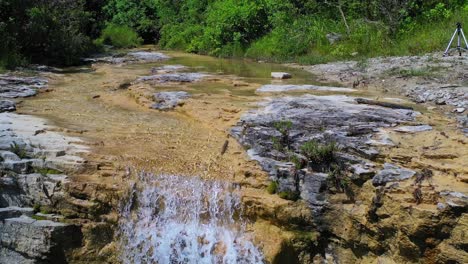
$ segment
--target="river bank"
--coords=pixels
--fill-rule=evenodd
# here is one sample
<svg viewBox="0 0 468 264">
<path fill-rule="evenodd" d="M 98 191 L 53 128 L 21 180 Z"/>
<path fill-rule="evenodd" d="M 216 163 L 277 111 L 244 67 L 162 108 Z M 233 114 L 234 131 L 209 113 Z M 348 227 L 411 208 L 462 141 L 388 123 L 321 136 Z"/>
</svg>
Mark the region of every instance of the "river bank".
<svg viewBox="0 0 468 264">
<path fill-rule="evenodd" d="M 467 197 L 466 138 L 463 134 L 463 122 L 453 118 L 466 116 L 466 96 L 464 73 L 467 59 L 440 59 L 436 65 L 428 64 L 429 58 L 390 58 L 392 65 L 383 65 L 383 60 L 369 61 L 364 71 L 354 62 L 299 67 L 316 75 L 287 66 L 220 59 L 180 53 L 137 50 L 122 55 L 91 59 L 92 66 L 43 73 L 33 72 L 33 77 L 41 76 L 48 81 L 21 83 L 15 91 L 43 91 L 31 99 L 17 99 L 16 114 L 4 114 L 2 136 L 10 131 L 25 142 L 24 151 L 34 159 L 20 159 L 30 171 L 15 171 L 6 158 L 2 162 L 2 196 L 8 198 L 2 208 L 9 208 L 2 228 L 16 228 L 17 221 L 26 229 L 52 218 L 56 223 L 47 222 L 48 226 L 65 225 L 81 239 L 63 248 L 49 247 L 32 256 L 21 246 L 33 242 L 25 235 L 2 236 L 2 257 L 23 258 L 32 263 L 48 260 L 59 250 L 61 261 L 73 263 L 132 261 L 137 257 L 149 262 L 160 257 L 150 249 L 141 255 L 122 243 L 122 236 L 129 238 L 133 227 L 141 234 L 166 231 L 150 226 L 151 220 L 168 222 L 170 211 L 157 215 L 159 201 L 194 204 L 215 199 L 205 195 L 219 188 L 222 198 L 240 202 L 219 207 L 216 203 L 209 207 L 222 212 L 222 217 L 210 216 L 214 232 L 195 234 L 183 229 L 173 234 L 178 239 L 200 238 L 195 243 L 212 262 L 236 251 L 238 261 L 254 251 L 250 244 L 239 246 L 235 241 L 220 237 L 220 232 L 228 232 L 252 242 L 268 263 L 317 263 L 334 260 L 339 263 L 371 263 L 375 261 L 391 260 L 398 263 L 423 261 L 437 263 L 465 260 L 462 235 L 466 219 Z M 299 165 L 290 160 L 292 153 L 302 159 L 302 144 L 315 139 L 323 141 L 332 140 L 340 146 L 335 155 L 344 168 L 340 173 L 340 182 L 329 170 Z M 419 95 L 424 91 L 413 87 L 422 81 L 429 87 L 424 92 L 439 92 L 436 88 L 451 83 L 458 86 L 444 89 L 447 93 L 427 101 L 444 99 L 446 105 L 416 104 L 406 99 L 402 91 Z M 160 196 L 137 197 L 139 203 L 125 202 L 132 189 L 138 194 L 154 184 L 157 192 L 158 180 L 165 189 Z M 27 182 L 34 176 L 41 184 L 6 193 L 7 182 Z M 280 121 L 290 122 L 287 146 L 278 146 L 274 141 L 282 135 L 277 126 Z M 201 208 L 199 213 L 178 219 L 182 224 L 189 219 L 192 226 L 207 224 Z M 361 97 L 380 102 L 390 102 L 407 109 L 396 109 L 357 102 Z M 294 78 L 287 80 L 270 80 L 272 71 L 288 71 Z M 418 72 L 432 66 L 431 73 L 443 75 L 443 81 L 435 81 Z M 189 194 L 187 189 L 195 186 L 202 192 L 193 194 L 194 199 L 184 200 L 172 193 Z M 61 157 L 73 157 L 73 165 L 65 168 Z M 31 126 L 27 133 L 20 133 L 22 119 Z M 2 149 L 13 157 L 10 139 Z M 184 246 L 179 244 L 173 259 L 178 259 Z M 167 175 L 155 181 L 138 178 Z M 12 197 L 28 197 L 15 204 Z M 140 245 L 152 248 L 141 236 Z M 184 177 L 195 177 L 193 181 L 180 181 Z M 417 76 L 400 77 L 407 71 Z M 122 209 L 122 204 L 129 204 L 133 209 Z M 173 176 L 179 184 L 169 185 Z M 133 222 L 149 212 L 148 218 Z M 223 221 L 235 218 L 234 225 Z M 332 177 L 338 185 L 329 184 Z M 124 250 L 124 259 L 117 253 Z M 137 209 L 144 201 L 149 204 Z M 59 143 L 52 138 L 64 138 Z M 341 180 L 350 187 L 343 188 Z M 272 181 L 277 186 L 271 191 Z M 351 199 L 346 191 L 354 193 Z"/>
</svg>

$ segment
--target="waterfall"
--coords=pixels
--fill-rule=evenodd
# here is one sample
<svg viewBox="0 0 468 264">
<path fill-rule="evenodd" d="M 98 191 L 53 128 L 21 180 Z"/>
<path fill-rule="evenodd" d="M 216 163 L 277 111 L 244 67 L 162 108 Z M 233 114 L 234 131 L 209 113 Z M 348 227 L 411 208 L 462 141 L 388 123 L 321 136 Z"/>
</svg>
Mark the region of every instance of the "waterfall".
<svg viewBox="0 0 468 264">
<path fill-rule="evenodd" d="M 169 175 L 156 175 L 145 173 L 141 173 L 137 184 L 132 186 L 129 198 L 122 208 L 120 214 L 121 258 L 124 263 L 155 263 L 162 264 L 185 263 L 263 263 L 262 255 L 249 239 L 245 232 L 245 223 L 242 219 L 239 188 L 234 187 L 232 183 L 217 181 L 204 181 L 197 177 L 188 177 Z"/>
</svg>

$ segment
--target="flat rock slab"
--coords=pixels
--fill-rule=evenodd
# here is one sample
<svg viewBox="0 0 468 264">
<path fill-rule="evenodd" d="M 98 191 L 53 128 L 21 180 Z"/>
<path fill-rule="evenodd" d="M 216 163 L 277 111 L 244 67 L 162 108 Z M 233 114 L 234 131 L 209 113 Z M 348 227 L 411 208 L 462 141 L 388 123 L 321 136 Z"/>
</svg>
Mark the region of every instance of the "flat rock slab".
<svg viewBox="0 0 468 264">
<path fill-rule="evenodd" d="M 81 168 L 85 161 L 80 155 L 89 151 L 87 146 L 79 143 L 83 141 L 76 137 L 66 136 L 57 132 L 53 131 L 53 127 L 46 125 L 47 121 L 44 119 L 27 115 L 21 115 L 14 113 L 0 113 L 0 150 L 10 151 L 13 142 L 23 147 L 29 156 L 36 156 L 34 155 L 46 156 L 46 162 L 43 164 L 52 168 L 64 171 L 70 170 L 73 171 Z M 6 164 L 11 168 L 22 169 L 21 164 Z M 38 134 L 37 131 L 44 131 Z M 31 146 L 41 146 L 39 147 L 33 147 Z"/>
<path fill-rule="evenodd" d="M 256 92 L 278 92 L 299 91 L 323 91 L 344 92 L 352 92 L 356 91 L 355 89 L 338 87 L 321 86 L 311 85 L 265 85 L 256 90 Z"/>
<path fill-rule="evenodd" d="M 131 52 L 127 54 L 121 54 L 110 56 L 103 56 L 91 58 L 87 58 L 83 59 L 84 62 L 97 63 L 122 64 L 129 63 L 133 63 L 144 62 L 142 63 L 151 62 L 156 62 L 168 59 L 171 57 L 159 52 L 137 51 L 135 52 Z"/>
<path fill-rule="evenodd" d="M 3 112 L 9 112 L 16 111 L 16 103 L 14 101 L 8 100 L 0 100 L 0 113 Z"/>
<path fill-rule="evenodd" d="M 394 129 L 394 131 L 400 132 L 403 133 L 415 133 L 427 131 L 431 131 L 432 129 L 432 127 L 428 125 L 422 125 L 418 126 L 401 126 Z"/>
<path fill-rule="evenodd" d="M 128 53 L 128 55 L 137 59 L 138 60 L 148 62 L 154 62 L 169 59 L 170 57 L 162 53 L 158 52 L 136 51 L 138 52 L 132 52 Z"/>
<path fill-rule="evenodd" d="M 357 156 L 372 159 L 378 155 L 378 151 L 367 143 L 372 136 L 379 131 L 379 128 L 390 127 L 394 124 L 404 123 L 413 120 L 419 114 L 411 110 L 384 108 L 378 106 L 357 104 L 352 97 L 342 95 L 336 96 L 322 96 L 304 95 L 300 97 L 286 97 L 270 99 L 262 103 L 260 108 L 252 110 L 243 115 L 238 125 L 232 129 L 231 133 L 241 144 L 250 149 L 257 159 L 262 158 L 262 167 L 272 175 L 276 175 L 275 166 L 266 161 L 274 160 L 278 161 L 287 158 L 273 148 L 273 138 L 282 136 L 274 127 L 275 122 L 284 120 L 291 121 L 292 127 L 290 132 L 291 150 L 299 154 L 302 143 L 314 139 L 320 140 L 330 137 L 350 153 Z"/>
<path fill-rule="evenodd" d="M 209 76 L 210 75 L 199 73 L 167 73 L 163 74 L 159 74 L 150 76 L 144 76 L 137 79 L 136 82 L 142 82 L 163 83 L 188 83 L 198 81 L 205 77 Z"/>
<path fill-rule="evenodd" d="M 292 78 L 292 75 L 290 73 L 282 72 L 272 72 L 271 75 L 272 78 L 277 79 L 288 79 Z"/>
<path fill-rule="evenodd" d="M 393 182 L 400 181 L 408 179 L 412 177 L 416 174 L 416 172 L 408 169 L 397 166 L 393 164 L 387 163 L 385 163 L 383 169 L 376 174 L 372 180 L 373 185 L 375 186 L 379 186 L 384 185 L 389 182 Z"/>
<path fill-rule="evenodd" d="M 34 96 L 37 92 L 38 89 L 46 88 L 48 82 L 46 79 L 38 77 L 23 77 L 7 75 L 0 75 L 0 98 L 17 98 Z"/>
<path fill-rule="evenodd" d="M 175 91 L 171 92 L 161 92 L 154 94 L 154 98 L 156 102 L 152 107 L 154 109 L 163 110 L 167 110 L 174 109 L 175 107 L 183 105 L 184 101 L 189 98 L 190 98 L 190 94 L 186 92 L 182 91 Z"/>
</svg>

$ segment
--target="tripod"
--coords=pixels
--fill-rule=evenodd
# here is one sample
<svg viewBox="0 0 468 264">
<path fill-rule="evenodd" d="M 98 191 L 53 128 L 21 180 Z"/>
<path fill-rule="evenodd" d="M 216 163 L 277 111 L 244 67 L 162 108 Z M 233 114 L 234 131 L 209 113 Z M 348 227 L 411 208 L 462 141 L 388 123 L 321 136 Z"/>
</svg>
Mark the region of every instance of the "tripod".
<svg viewBox="0 0 468 264">
<path fill-rule="evenodd" d="M 449 55 L 450 52 L 456 50 L 458 51 L 460 57 L 461 55 L 462 57 L 462 52 L 468 52 L 468 43 L 462 29 L 462 26 L 460 22 L 456 23 L 457 27 L 446 49 L 444 53 L 444 57 Z M 456 48 L 450 48 L 454 39 L 457 34 L 458 36 L 458 43 Z M 461 46 L 462 42 L 461 40 L 462 36 L 466 46 L 466 49 Z"/>
</svg>

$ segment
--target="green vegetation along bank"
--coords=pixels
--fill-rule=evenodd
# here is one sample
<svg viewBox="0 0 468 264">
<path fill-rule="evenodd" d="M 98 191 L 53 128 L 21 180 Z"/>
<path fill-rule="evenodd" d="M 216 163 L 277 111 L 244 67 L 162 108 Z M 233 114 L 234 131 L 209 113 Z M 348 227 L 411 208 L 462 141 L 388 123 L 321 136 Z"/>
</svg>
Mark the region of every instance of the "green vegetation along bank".
<svg viewBox="0 0 468 264">
<path fill-rule="evenodd" d="M 464 0 L 425 1 L 419 0 L 256 0 L 190 0 L 184 1 L 162 0 L 64 0 L 0 0 L 0 68 L 9 68 L 28 63 L 39 63 L 55 65 L 77 65 L 82 57 L 101 50 L 105 44 L 121 48 L 137 46 L 143 43 L 154 43 L 165 49 L 173 49 L 215 56 L 232 57 L 243 57 L 280 62 L 293 61 L 304 63 L 319 63 L 336 60 L 378 56 L 419 54 L 444 49 L 458 21 L 468 26 L 468 3 Z"/>
</svg>

